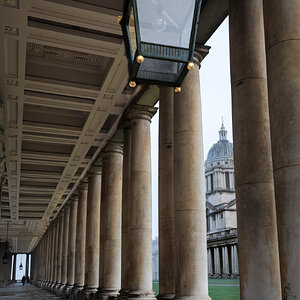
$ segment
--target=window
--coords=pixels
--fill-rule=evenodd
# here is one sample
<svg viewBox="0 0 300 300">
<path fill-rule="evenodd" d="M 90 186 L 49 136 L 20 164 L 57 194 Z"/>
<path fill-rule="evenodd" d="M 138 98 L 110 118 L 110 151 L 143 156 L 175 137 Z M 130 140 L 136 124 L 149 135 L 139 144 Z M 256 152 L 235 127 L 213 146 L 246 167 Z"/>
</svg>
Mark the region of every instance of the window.
<svg viewBox="0 0 300 300">
<path fill-rule="evenodd" d="M 213 179 L 213 174 L 210 175 L 210 179 L 211 183 L 210 181 L 211 185 L 211 190 L 215 189 L 214 188 Z"/>
<path fill-rule="evenodd" d="M 226 187 L 226 189 L 230 189 L 230 181 L 229 172 L 225 172 Z"/>
</svg>

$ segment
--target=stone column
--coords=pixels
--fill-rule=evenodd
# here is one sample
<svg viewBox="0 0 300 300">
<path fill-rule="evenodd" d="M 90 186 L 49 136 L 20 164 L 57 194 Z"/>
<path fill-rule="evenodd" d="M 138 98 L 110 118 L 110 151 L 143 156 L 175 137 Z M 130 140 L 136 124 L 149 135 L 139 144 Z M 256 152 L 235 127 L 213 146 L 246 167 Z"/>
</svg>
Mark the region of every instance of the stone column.
<svg viewBox="0 0 300 300">
<path fill-rule="evenodd" d="M 77 215 L 76 240 L 75 263 L 75 278 L 74 289 L 72 293 L 72 298 L 77 298 L 78 292 L 82 290 L 84 286 L 85 268 L 85 254 L 86 232 L 86 228 L 87 206 L 87 199 L 88 187 L 87 178 L 80 183 L 78 191 L 79 191 L 78 200 L 78 211 Z"/>
<path fill-rule="evenodd" d="M 228 250 L 227 246 L 223 246 L 222 248 L 223 258 L 223 277 L 227 278 L 229 275 L 229 261 Z"/>
<path fill-rule="evenodd" d="M 12 282 L 15 283 L 16 281 L 16 264 L 17 254 L 13 254 L 14 256 L 13 263 L 13 267 Z"/>
<path fill-rule="evenodd" d="M 221 273 L 220 256 L 220 252 L 218 247 L 214 248 L 214 254 L 215 270 L 215 277 L 220 277 Z"/>
<path fill-rule="evenodd" d="M 235 274 L 239 275 L 237 274 L 239 274 L 239 269 L 238 258 L 237 245 L 234 245 L 234 256 L 235 260 L 234 258 L 235 268 Z"/>
<path fill-rule="evenodd" d="M 51 288 L 51 287 L 54 282 L 54 263 L 55 245 L 56 228 L 56 224 L 55 220 L 52 224 L 51 222 L 51 233 L 50 250 L 50 279 L 48 283 L 47 288 L 50 292 Z"/>
<path fill-rule="evenodd" d="M 281 299 L 277 229 L 272 164 L 268 100 L 265 49 L 262 0 L 230 0 L 230 39 L 233 130 L 237 209 L 237 218 L 239 237 L 239 256 L 241 272 L 241 299 Z M 252 247 L 255 240 L 256 247 Z"/>
<path fill-rule="evenodd" d="M 53 256 L 53 268 L 52 283 L 50 287 L 50 291 L 53 292 L 54 290 L 54 288 L 57 282 L 57 276 L 56 278 L 57 270 L 57 252 L 58 242 L 59 228 L 59 224 L 58 219 L 59 218 L 55 219 L 54 228 L 54 236 L 53 251 L 54 255 Z"/>
<path fill-rule="evenodd" d="M 213 248 L 208 248 L 208 274 L 210 277 L 213 273 L 213 264 L 212 257 L 212 253 L 211 249 Z"/>
<path fill-rule="evenodd" d="M 130 121 L 126 120 L 124 127 L 124 139 L 123 162 L 123 170 L 122 197 L 122 214 L 121 251 L 121 286 L 120 297 L 126 297 L 128 290 L 129 292 L 130 276 L 130 266 L 129 262 L 130 252 L 130 220 L 131 202 L 130 183 L 131 161 L 131 128 Z"/>
<path fill-rule="evenodd" d="M 174 166 L 173 143 L 174 138 L 173 125 L 174 120 L 173 117 L 174 93 L 174 89 L 170 87 L 160 87 L 159 121 L 159 292 L 158 299 L 169 299 L 174 297 L 175 293 L 175 277 L 174 232 Z"/>
<path fill-rule="evenodd" d="M 141 106 L 132 106 L 129 115 L 132 127 L 131 146 L 131 184 L 130 188 L 131 194 L 130 221 L 130 250 L 129 258 L 131 271 L 130 276 L 128 298 L 137 297 L 144 299 L 155 298 L 152 289 L 152 206 L 151 183 L 151 157 L 150 134 L 150 125 L 151 117 L 156 113 L 156 108 Z"/>
<path fill-rule="evenodd" d="M 68 244 L 69 238 L 68 240 L 69 235 L 69 231 L 70 213 L 70 207 L 69 203 L 67 203 L 64 208 L 64 222 L 63 235 L 62 254 L 61 273 L 61 282 L 59 288 L 59 294 L 62 295 L 62 293 L 67 283 L 67 279 L 68 259 Z"/>
<path fill-rule="evenodd" d="M 232 275 L 236 275 L 235 272 L 235 264 L 234 249 L 234 245 L 231 245 L 231 269 Z"/>
<path fill-rule="evenodd" d="M 63 209 L 60 213 L 59 220 L 59 235 L 58 244 L 57 263 L 57 275 L 56 273 L 57 282 L 56 286 L 54 288 L 54 292 L 59 295 L 60 291 L 61 280 L 62 266 L 63 245 L 64 224 L 64 211 Z"/>
<path fill-rule="evenodd" d="M 51 281 L 51 251 L 52 231 L 52 227 L 50 224 L 48 227 L 47 234 L 47 238 L 46 255 L 46 279 L 42 287 L 44 289 L 48 289 L 48 286 Z"/>
<path fill-rule="evenodd" d="M 206 231 L 206 212 L 205 201 L 204 168 L 202 122 L 202 118 L 200 92 L 199 69 L 201 60 L 208 52 L 208 47 L 203 46 L 200 50 L 201 53 L 195 52 L 196 56 L 194 60 L 195 66 L 193 70 L 189 71 L 183 83 L 181 93 L 175 94 L 174 103 L 174 199 L 175 250 L 176 297 L 187 299 L 193 298 L 204 299 L 211 299 L 208 295 L 207 254 Z"/>
<path fill-rule="evenodd" d="M 300 223 L 300 203 L 299 199 L 300 189 L 300 92 L 300 2 L 296 0 L 285 1 L 281 0 L 274 1 L 264 0 L 264 18 L 266 42 L 267 69 L 272 147 L 273 166 L 277 214 L 280 260 L 282 292 L 284 299 L 300 299 L 300 286 L 299 282 L 300 272 L 300 237 L 299 233 Z M 240 268 L 242 273 L 242 262 L 240 262 Z"/>
<path fill-rule="evenodd" d="M 26 254 L 26 258 L 25 269 L 25 273 L 26 279 L 28 277 L 29 273 L 29 254 Z"/>
<path fill-rule="evenodd" d="M 100 212 L 101 190 L 101 166 L 94 166 L 89 170 L 88 185 L 87 210 L 86 237 L 85 267 L 85 284 L 83 292 L 86 298 L 92 297 L 97 291 L 99 283 L 99 259 L 100 219 Z"/>
<path fill-rule="evenodd" d="M 97 294 L 101 293 L 102 289 L 104 286 L 104 254 L 105 250 L 104 246 L 105 234 L 105 223 L 106 205 L 106 201 L 103 200 L 106 198 L 106 181 L 108 176 L 107 175 L 107 157 L 104 151 L 101 155 L 102 161 L 102 170 L 101 191 L 101 199 L 100 220 L 100 255 L 99 262 L 100 260 L 99 269 L 99 285 Z"/>
<path fill-rule="evenodd" d="M 101 288 L 101 292 L 96 299 L 104 298 L 104 299 L 117 297 L 121 286 L 121 216 L 122 194 L 122 178 L 123 156 L 123 145 L 116 143 L 109 143 L 105 149 L 105 153 L 107 160 L 107 172 L 105 172 L 106 179 L 105 180 L 105 197 L 101 199 L 101 209 L 105 208 L 104 215 L 103 213 L 104 223 L 103 221 L 105 231 L 104 240 L 101 240 L 101 244 L 104 243 L 104 254 L 100 261 L 104 266 L 103 281 L 103 285 Z"/>
<path fill-rule="evenodd" d="M 70 214 L 69 225 L 68 254 L 68 258 L 67 279 L 67 283 L 63 291 L 63 297 L 68 299 L 70 296 L 71 289 L 72 289 L 74 285 L 75 273 L 75 257 L 76 237 L 77 217 L 78 199 L 78 195 L 79 194 L 75 193 L 71 196 L 70 205 Z"/>
</svg>

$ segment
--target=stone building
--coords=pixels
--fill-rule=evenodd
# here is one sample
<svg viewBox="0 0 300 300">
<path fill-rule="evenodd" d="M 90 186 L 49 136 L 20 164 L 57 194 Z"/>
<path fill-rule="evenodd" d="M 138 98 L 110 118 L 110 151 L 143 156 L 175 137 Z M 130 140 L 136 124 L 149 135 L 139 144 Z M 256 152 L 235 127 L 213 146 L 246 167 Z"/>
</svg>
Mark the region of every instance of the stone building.
<svg viewBox="0 0 300 300">
<path fill-rule="evenodd" d="M 208 262 L 208 275 L 215 278 L 224 277 L 234 277 L 238 276 L 237 235 L 236 200 L 234 181 L 233 144 L 227 140 L 227 132 L 222 122 L 222 126 L 219 132 L 219 141 L 212 146 L 209 151 L 205 163 L 206 202 L 207 232 Z"/>
</svg>

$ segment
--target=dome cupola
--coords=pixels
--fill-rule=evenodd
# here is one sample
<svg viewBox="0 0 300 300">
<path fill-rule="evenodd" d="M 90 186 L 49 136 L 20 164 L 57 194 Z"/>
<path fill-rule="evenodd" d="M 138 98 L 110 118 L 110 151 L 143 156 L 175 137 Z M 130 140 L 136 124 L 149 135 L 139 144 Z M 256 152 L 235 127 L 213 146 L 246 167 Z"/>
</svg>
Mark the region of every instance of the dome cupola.
<svg viewBox="0 0 300 300">
<path fill-rule="evenodd" d="M 217 161 L 221 161 L 232 160 L 233 158 L 233 144 L 228 141 L 227 138 L 227 129 L 226 131 L 223 121 L 219 133 L 219 141 L 212 146 L 209 151 L 205 162 L 206 164 L 210 162 Z"/>
</svg>

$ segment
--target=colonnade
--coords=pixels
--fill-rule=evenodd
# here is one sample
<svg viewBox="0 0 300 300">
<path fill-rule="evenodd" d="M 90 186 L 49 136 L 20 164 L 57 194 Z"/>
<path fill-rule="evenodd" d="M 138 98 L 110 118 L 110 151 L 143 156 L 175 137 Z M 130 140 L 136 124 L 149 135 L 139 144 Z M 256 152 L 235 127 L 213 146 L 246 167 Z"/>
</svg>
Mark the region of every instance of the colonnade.
<svg viewBox="0 0 300 300">
<path fill-rule="evenodd" d="M 206 47 L 198 48 L 195 54 L 195 68 L 189 72 L 183 84 L 181 93 L 174 96 L 171 88 L 161 87 L 160 108 L 159 212 L 160 290 L 159 298 L 209 299 L 208 290 L 207 270 L 220 273 L 240 270 L 242 299 L 299 299 L 300 287 L 297 283 L 300 267 L 299 219 L 300 159 L 299 153 L 300 111 L 299 99 L 300 89 L 300 66 L 299 19 L 300 4 L 299 0 L 230 0 L 230 30 L 232 97 L 235 167 L 239 241 L 239 267 L 237 263 L 237 246 L 206 249 L 205 196 L 199 69 L 201 61 L 208 52 Z M 101 299 L 111 297 L 153 299 L 151 255 L 151 189 L 150 124 L 151 118 L 156 112 L 155 108 L 138 105 L 132 105 L 127 112 L 124 124 L 124 144 L 109 143 L 78 189 L 48 228 L 33 253 L 33 281 L 65 298 L 82 299 Z"/>
<path fill-rule="evenodd" d="M 208 273 L 209 277 L 214 278 L 224 278 L 235 277 L 239 276 L 238 255 L 237 244 L 232 244 L 228 245 L 222 245 L 218 247 L 211 247 L 207 249 L 208 263 Z"/>
<path fill-rule="evenodd" d="M 50 225 L 34 251 L 33 280 L 36 284 L 64 298 L 78 299 L 131 298 L 154 299 L 152 288 L 152 219 L 150 122 L 157 109 L 141 105 L 133 105 L 128 110 L 123 124 L 124 140 L 123 144 L 109 142 L 82 182 Z M 173 88 L 161 88 L 160 161 L 160 239 L 161 262 L 160 297 L 165 298 L 176 296 L 186 298 L 198 296 L 202 299 L 210 299 L 208 295 L 207 278 L 204 182 L 201 109 L 199 83 L 199 69 L 201 60 L 208 52 L 208 47 L 203 47 L 196 54 L 194 59 L 195 67 L 189 74 L 185 81 L 182 94 L 174 96 Z M 186 151 L 190 160 L 184 163 Z M 176 183 L 175 171 L 180 174 Z M 176 124 L 175 118 L 182 121 Z M 191 144 L 185 142 L 191 140 Z"/>
</svg>

